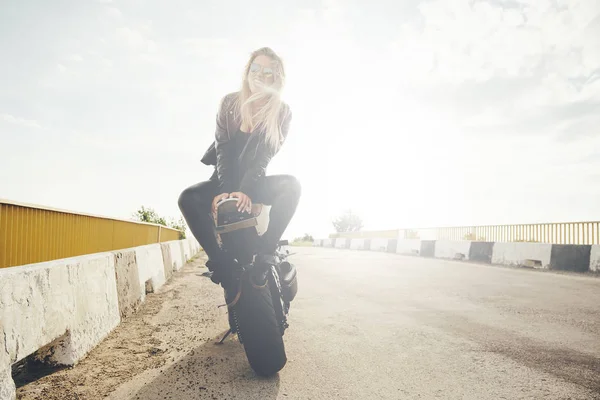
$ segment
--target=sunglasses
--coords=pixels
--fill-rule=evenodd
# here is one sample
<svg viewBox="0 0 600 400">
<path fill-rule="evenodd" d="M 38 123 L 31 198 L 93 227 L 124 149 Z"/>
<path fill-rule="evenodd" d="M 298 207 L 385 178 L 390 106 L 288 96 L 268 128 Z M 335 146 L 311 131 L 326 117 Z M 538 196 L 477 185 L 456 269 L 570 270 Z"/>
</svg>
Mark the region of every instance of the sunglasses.
<svg viewBox="0 0 600 400">
<path fill-rule="evenodd" d="M 264 67 L 257 63 L 252 63 L 250 67 L 250 72 L 254 74 L 258 74 L 261 70 L 263 72 L 262 73 L 266 78 L 270 78 L 274 76 L 274 70 L 270 67 Z"/>
</svg>

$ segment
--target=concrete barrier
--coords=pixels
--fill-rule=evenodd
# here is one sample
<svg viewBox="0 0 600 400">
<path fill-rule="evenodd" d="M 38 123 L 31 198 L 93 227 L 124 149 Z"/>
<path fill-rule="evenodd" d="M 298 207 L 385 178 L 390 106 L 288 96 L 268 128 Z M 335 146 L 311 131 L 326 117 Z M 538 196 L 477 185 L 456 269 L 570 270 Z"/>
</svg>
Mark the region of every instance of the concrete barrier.
<svg viewBox="0 0 600 400">
<path fill-rule="evenodd" d="M 188 238 L 183 240 L 186 244 L 189 249 L 191 255 L 195 254 L 194 245 L 190 238 Z"/>
<path fill-rule="evenodd" d="M 413 255 L 417 256 L 420 254 L 421 244 L 421 239 L 398 239 L 396 247 L 396 253 L 406 255 Z"/>
<path fill-rule="evenodd" d="M 168 246 L 170 250 L 170 253 L 173 271 L 177 271 L 181 269 L 185 263 L 183 258 L 183 254 L 181 246 L 179 241 L 172 241 L 168 242 L 162 243 L 163 246 Z"/>
<path fill-rule="evenodd" d="M 397 248 L 398 240 L 397 238 L 389 238 L 387 242 L 387 246 L 386 251 L 389 253 L 396 253 Z"/>
<path fill-rule="evenodd" d="M 542 268 L 549 268 L 550 264 L 552 249 L 553 244 L 519 242 L 495 242 L 492 257 L 492 263 L 497 264 L 515 266 L 530 266 Z"/>
<path fill-rule="evenodd" d="M 386 252 L 388 248 L 388 240 L 390 239 L 384 238 L 371 238 L 370 243 L 370 247 L 369 249 L 373 251 L 377 251 Z"/>
<path fill-rule="evenodd" d="M 195 238 L 193 237 L 191 237 L 187 239 L 190 245 L 191 251 L 193 255 L 195 255 L 199 253 L 201 249 L 199 244 Z"/>
<path fill-rule="evenodd" d="M 112 252 L 114 259 L 117 290 L 119 309 L 121 318 L 125 318 L 135 312 L 142 302 L 144 298 L 142 293 L 145 293 L 145 287 L 140 284 L 139 276 L 139 272 L 137 264 L 136 253 L 134 249 L 127 249 L 127 250 Z"/>
<path fill-rule="evenodd" d="M 0 400 L 17 398 L 11 372 L 11 365 L 31 355 L 38 360 L 52 364 L 65 365 L 74 365 L 107 336 L 120 322 L 122 318 L 136 311 L 145 298 L 146 290 L 155 291 L 165 283 L 170 271 L 180 269 L 183 265 L 183 251 L 182 242 L 187 242 L 188 253 L 190 258 L 200 250 L 191 241 L 181 240 L 110 252 L 94 254 L 30 265 L 0 269 Z"/>
<path fill-rule="evenodd" d="M 136 257 L 138 266 L 139 279 L 140 285 L 142 288 L 142 301 L 144 301 L 146 293 L 154 292 L 160 288 L 166 281 L 162 252 L 160 244 L 153 244 L 135 248 Z"/>
<path fill-rule="evenodd" d="M 17 267 L 8 268 L 0 270 L 0 320 L 4 345 L 0 350 L 0 359 L 3 363 L 0 367 L 0 392 L 3 399 L 15 399 L 14 383 L 10 374 L 11 365 L 36 352 L 36 358 L 52 364 L 74 365 L 111 332 L 120 322 L 119 306 L 115 276 L 115 256 L 111 253 L 96 254 Z"/>
<path fill-rule="evenodd" d="M 342 238 L 336 238 L 335 244 L 335 248 L 339 249 L 343 249 L 346 248 L 347 241 L 350 239 Z"/>
<path fill-rule="evenodd" d="M 171 253 L 171 249 L 169 245 L 164 243 L 160 243 L 161 250 L 163 263 L 163 267 L 165 279 L 167 282 L 171 278 L 173 274 L 177 269 L 174 267 Z"/>
<path fill-rule="evenodd" d="M 180 240 L 179 242 L 181 246 L 183 256 L 183 260 L 186 264 L 191 258 L 192 253 L 189 244 L 186 240 Z"/>
<path fill-rule="evenodd" d="M 590 267 L 591 245 L 552 245 L 550 265 L 550 268 L 554 270 L 560 270 L 578 272 L 585 272 L 590 271 Z"/>
<path fill-rule="evenodd" d="M 5 340 L 3 334 L 0 338 L 0 400 L 11 400 L 16 399 L 16 390 L 14 382 L 12 378 L 11 361 L 8 353 L 5 349 Z"/>
<path fill-rule="evenodd" d="M 441 240 L 437 240 L 435 244 L 434 254 L 435 258 L 445 259 L 464 260 L 468 260 L 470 251 L 471 243 L 470 241 L 461 241 Z"/>
<path fill-rule="evenodd" d="M 435 253 L 436 241 L 434 240 L 421 240 L 420 256 L 423 257 L 431 257 L 431 258 L 435 257 Z"/>
<path fill-rule="evenodd" d="M 516 266 L 521 266 L 578 272 L 600 272 L 600 245 L 563 245 L 544 243 L 516 242 L 493 242 L 440 240 L 367 238 L 337 239 L 326 239 L 314 241 L 316 246 L 333 247 L 340 249 L 365 250 L 388 252 L 406 255 L 417 255 L 423 257 L 472 261 L 480 263 Z"/>
<path fill-rule="evenodd" d="M 494 246 L 495 242 L 479 242 L 475 241 L 471 243 L 469 254 L 469 260 L 482 263 L 491 264 Z"/>
<path fill-rule="evenodd" d="M 600 245 L 592 245 L 590 255 L 590 271 L 595 272 L 600 272 Z"/>
<path fill-rule="evenodd" d="M 364 250 L 365 248 L 364 249 L 365 240 L 361 238 L 354 238 L 356 239 L 351 239 L 350 244 L 350 249 L 355 250 Z"/>
</svg>

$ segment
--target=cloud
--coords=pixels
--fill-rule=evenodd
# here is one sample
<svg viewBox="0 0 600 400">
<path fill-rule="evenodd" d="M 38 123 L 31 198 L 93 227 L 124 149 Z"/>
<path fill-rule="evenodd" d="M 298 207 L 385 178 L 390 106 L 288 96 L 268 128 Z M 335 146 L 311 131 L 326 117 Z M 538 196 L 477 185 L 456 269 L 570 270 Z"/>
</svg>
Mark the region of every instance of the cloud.
<svg viewBox="0 0 600 400">
<path fill-rule="evenodd" d="M 385 48 L 384 56 L 391 62 L 381 70 L 382 76 L 391 77 L 400 88 L 411 92 L 423 103 L 452 113 L 460 126 L 467 131 L 479 134 L 488 132 L 504 134 L 549 135 L 561 140 L 574 139 L 594 134 L 593 127 L 599 113 L 600 87 L 600 6 L 595 0 L 579 0 L 560 6 L 549 0 L 534 0 L 505 1 L 433 0 L 419 4 L 420 17 L 401 25 L 399 37 Z"/>
<path fill-rule="evenodd" d="M 16 117 L 10 114 L 2 113 L 4 114 L 0 114 L 0 121 L 2 121 L 15 125 L 30 128 L 41 129 L 42 127 L 37 121 L 33 120 L 29 120 L 22 118 Z"/>
<path fill-rule="evenodd" d="M 107 68 L 112 68 L 114 64 L 115 63 L 111 60 L 105 57 L 101 57 L 101 61 L 103 66 Z"/>
<path fill-rule="evenodd" d="M 112 18 L 117 19 L 121 19 L 123 16 L 122 12 L 117 8 L 115 7 L 108 7 L 106 10 L 107 15 Z"/>
<path fill-rule="evenodd" d="M 134 47 L 143 46 L 146 41 L 144 37 L 141 32 L 132 28 L 128 27 L 124 27 L 117 30 L 117 35 L 119 39 L 123 39 L 127 45 Z"/>
<path fill-rule="evenodd" d="M 197 55 L 208 56 L 213 55 L 217 52 L 227 51 L 226 50 L 229 44 L 229 40 L 224 38 L 184 38 L 182 42 L 187 55 Z"/>
<path fill-rule="evenodd" d="M 600 10 L 586 1 L 573 2 L 569 7 L 558 8 L 549 1 L 540 0 L 509 3 L 509 7 L 497 1 L 455 1 L 436 0 L 420 4 L 422 21 L 412 27 L 412 35 L 404 39 L 410 43 L 416 37 L 419 47 L 431 50 L 435 55 L 435 72 L 432 77 L 437 81 L 458 82 L 473 80 L 485 81 L 491 77 L 518 77 L 535 75 L 540 69 L 551 70 L 561 75 L 576 74 L 588 74 L 597 65 L 595 56 L 600 54 L 595 17 L 600 15 Z M 577 63 L 576 53 L 585 52 L 591 63 Z"/>
<path fill-rule="evenodd" d="M 123 42 L 130 47 L 139 51 L 151 53 L 156 52 L 157 48 L 156 43 L 152 40 L 147 38 L 143 31 L 149 32 L 151 25 L 145 24 L 142 30 L 129 27 L 124 27 L 117 29 L 116 34 L 116 39 L 121 42 Z"/>
</svg>

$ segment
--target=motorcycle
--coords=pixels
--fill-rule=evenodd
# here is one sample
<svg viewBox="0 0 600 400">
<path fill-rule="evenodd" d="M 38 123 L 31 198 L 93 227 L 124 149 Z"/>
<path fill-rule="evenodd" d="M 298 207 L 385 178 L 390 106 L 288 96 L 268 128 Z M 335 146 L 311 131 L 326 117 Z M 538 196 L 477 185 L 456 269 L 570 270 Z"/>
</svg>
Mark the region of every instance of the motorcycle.
<svg viewBox="0 0 600 400">
<path fill-rule="evenodd" d="M 239 340 L 243 345 L 250 366 L 260 376 L 270 376 L 278 372 L 285 366 L 287 359 L 283 337 L 285 331 L 289 326 L 287 318 L 289 314 L 291 300 L 295 298 L 298 288 L 296 267 L 288 261 L 289 250 L 284 251 L 283 247 L 288 245 L 288 241 L 280 241 L 275 256 L 275 262 L 261 263 L 256 257 L 257 242 L 260 238 L 260 228 L 265 225 L 261 218 L 262 204 L 254 205 L 251 214 L 238 212 L 235 198 L 229 198 L 218 202 L 215 220 L 217 238 L 222 249 L 232 255 L 236 262 L 233 272 L 237 286 L 236 296 L 225 296 L 228 309 L 230 330 L 221 340 L 220 345 L 231 334 L 237 334 Z"/>
</svg>

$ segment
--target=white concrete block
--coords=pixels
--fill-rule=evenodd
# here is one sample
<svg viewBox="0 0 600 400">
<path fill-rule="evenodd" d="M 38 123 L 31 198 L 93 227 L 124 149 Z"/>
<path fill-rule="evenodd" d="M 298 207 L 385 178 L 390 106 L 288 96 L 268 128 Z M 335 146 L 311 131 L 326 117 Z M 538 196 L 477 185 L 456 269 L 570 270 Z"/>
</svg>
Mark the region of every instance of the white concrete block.
<svg viewBox="0 0 600 400">
<path fill-rule="evenodd" d="M 321 246 L 326 247 L 332 247 L 333 242 L 332 239 L 328 238 L 323 240 L 323 245 Z"/>
<path fill-rule="evenodd" d="M 168 244 L 164 243 L 160 243 L 161 251 L 163 262 L 163 269 L 166 283 L 170 280 L 175 270 L 172 259 L 171 254 L 171 248 Z"/>
<path fill-rule="evenodd" d="M 435 244 L 435 258 L 448 259 L 468 260 L 470 251 L 471 241 L 467 241 L 463 240 L 459 241 L 443 240 L 437 240 Z"/>
<path fill-rule="evenodd" d="M 189 251 L 190 259 L 195 256 L 195 250 L 192 243 L 188 238 L 181 240 L 184 242 L 184 246 L 187 247 Z"/>
<path fill-rule="evenodd" d="M 186 239 L 188 246 L 190 250 L 190 254 L 192 258 L 197 254 L 197 252 L 193 243 L 193 242 L 188 239 Z"/>
<path fill-rule="evenodd" d="M 163 244 L 168 245 L 170 249 L 171 259 L 173 266 L 173 270 L 176 271 L 180 270 L 184 266 L 183 255 L 182 251 L 181 246 L 178 241 L 170 241 Z"/>
<path fill-rule="evenodd" d="M 90 255 L 4 269 L 0 270 L 0 336 L 4 342 L 0 349 L 0 392 L 2 399 L 11 398 L 13 392 L 10 375 L 10 365 L 43 348 L 48 361 L 58 364 L 69 365 L 75 364 L 110 333 L 120 322 L 116 280 L 115 276 L 114 257 L 111 252 Z M 51 349 L 46 345 L 55 344 Z"/>
<path fill-rule="evenodd" d="M 549 268 L 552 248 L 552 244 L 546 243 L 539 243 L 517 242 L 511 243 L 495 242 L 492 257 L 492 264 L 498 264 L 516 266 L 520 266 L 525 264 L 527 260 L 536 260 L 541 262 L 541 268 Z"/>
<path fill-rule="evenodd" d="M 127 249 L 125 250 L 112 252 L 115 258 L 115 267 L 118 299 L 121 318 L 127 317 L 135 312 L 142 302 L 142 293 L 145 293 L 145 287 L 140 285 L 139 272 L 137 264 L 135 250 L 133 249 Z"/>
<path fill-rule="evenodd" d="M 421 241 L 420 239 L 398 239 L 397 247 L 395 252 L 399 254 L 410 255 L 420 255 Z"/>
<path fill-rule="evenodd" d="M 197 240 L 193 237 L 190 237 L 188 240 L 190 241 L 192 249 L 192 252 L 194 256 L 198 255 L 201 251 L 201 249 L 200 245 Z"/>
<path fill-rule="evenodd" d="M 595 272 L 600 272 L 600 245 L 592 245 L 591 247 L 590 262 L 590 271 Z"/>
<path fill-rule="evenodd" d="M 183 257 L 184 262 L 187 263 L 191 258 L 191 250 L 187 241 L 183 240 L 180 240 L 179 242 L 182 249 Z"/>
<path fill-rule="evenodd" d="M 389 239 L 385 238 L 371 238 L 370 250 L 375 251 L 381 251 L 386 252 L 387 250 L 388 243 Z"/>
<path fill-rule="evenodd" d="M 0 400 L 16 400 L 16 388 L 14 382 L 12 378 L 10 364 L 1 363 L 0 368 Z"/>
<path fill-rule="evenodd" d="M 4 341 L 4 335 L 2 331 L 3 328 L 0 325 L 0 400 L 16 400 L 16 390 L 14 382 L 12 378 L 11 371 L 11 362 Z"/>
<path fill-rule="evenodd" d="M 355 250 L 364 250 L 365 240 L 362 238 L 355 238 L 351 240 L 350 249 Z"/>
<path fill-rule="evenodd" d="M 142 290 L 142 301 L 144 301 L 146 292 L 154 292 L 164 285 L 166 278 L 164 272 L 164 266 L 162 253 L 160 244 L 156 243 L 156 244 L 147 245 L 134 248 L 136 253 L 136 257 L 139 275 L 139 279 Z"/>
<path fill-rule="evenodd" d="M 340 249 L 345 249 L 346 247 L 347 241 L 350 239 L 344 238 L 337 238 L 335 244 L 335 248 Z"/>
</svg>

